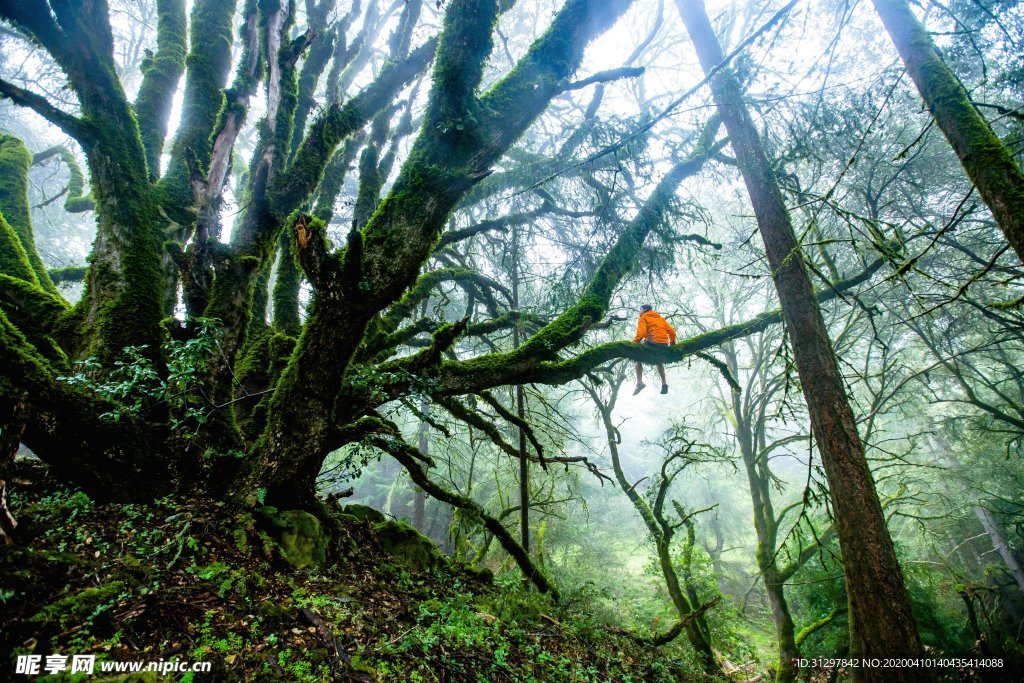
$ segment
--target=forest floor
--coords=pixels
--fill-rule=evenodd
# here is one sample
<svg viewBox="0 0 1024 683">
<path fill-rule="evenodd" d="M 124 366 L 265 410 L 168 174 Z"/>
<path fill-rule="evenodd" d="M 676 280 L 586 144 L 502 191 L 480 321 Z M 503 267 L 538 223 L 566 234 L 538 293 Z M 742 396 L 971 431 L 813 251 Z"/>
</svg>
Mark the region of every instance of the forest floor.
<svg viewBox="0 0 1024 683">
<path fill-rule="evenodd" d="M 216 501 L 165 498 L 148 505 L 96 503 L 83 493 L 59 486 L 41 466 L 21 462 L 10 503 L 19 521 L 16 545 L 0 546 L 0 680 L 8 680 L 17 655 L 40 655 L 43 670 L 49 654 L 70 655 L 94 655 L 97 662 L 210 661 L 211 673 L 101 677 L 58 673 L 38 680 L 332 681 L 677 681 L 701 679 L 676 648 L 654 649 L 588 617 L 585 606 L 567 600 L 562 606 L 522 588 L 519 580 L 498 586 L 488 574 L 453 564 L 412 529 L 361 506 L 340 507 L 332 517 L 330 534 L 323 534 L 309 516 L 274 511 L 232 512 Z"/>
</svg>

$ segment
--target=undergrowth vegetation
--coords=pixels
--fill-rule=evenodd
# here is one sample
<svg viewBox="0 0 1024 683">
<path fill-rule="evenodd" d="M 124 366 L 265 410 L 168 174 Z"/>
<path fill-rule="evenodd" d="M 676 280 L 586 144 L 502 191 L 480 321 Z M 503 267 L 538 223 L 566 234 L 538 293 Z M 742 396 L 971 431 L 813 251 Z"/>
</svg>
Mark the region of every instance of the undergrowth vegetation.
<svg viewBox="0 0 1024 683">
<path fill-rule="evenodd" d="M 98 661 L 164 660 L 209 661 L 214 666 L 212 674 L 186 674 L 179 680 L 270 681 L 472 681 L 513 680 L 538 682 L 699 680 L 685 655 L 655 651 L 588 610 L 587 595 L 570 596 L 562 606 L 526 589 L 514 572 L 492 581 L 490 574 L 453 564 L 417 533 L 411 542 L 424 544 L 426 553 L 410 552 L 408 536 L 400 537 L 401 556 L 389 555 L 384 546 L 394 546 L 393 529 L 412 530 L 360 506 L 330 508 L 332 539 L 323 565 L 295 566 L 285 539 L 288 526 L 272 508 L 226 514 L 222 502 L 168 497 L 149 505 L 96 503 L 82 492 L 57 485 L 42 469 L 24 462 L 21 473 L 34 483 L 20 488 L 11 504 L 24 522 L 24 544 L 0 548 L 0 649 L 14 654 L 49 653 L 95 654 Z"/>
</svg>

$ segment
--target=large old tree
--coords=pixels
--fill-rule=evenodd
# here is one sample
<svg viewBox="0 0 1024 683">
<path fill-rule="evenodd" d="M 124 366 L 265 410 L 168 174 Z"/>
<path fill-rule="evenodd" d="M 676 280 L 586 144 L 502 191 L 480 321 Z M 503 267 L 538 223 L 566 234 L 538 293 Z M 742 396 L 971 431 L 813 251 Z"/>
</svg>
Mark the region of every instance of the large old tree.
<svg viewBox="0 0 1024 683">
<path fill-rule="evenodd" d="M 462 419 L 475 419 L 457 397 L 524 382 L 566 383 L 609 359 L 650 357 L 653 352 L 630 343 L 604 343 L 573 353 L 591 330 L 601 329 L 612 295 L 633 267 L 648 235 L 664 219 L 678 184 L 701 169 L 718 127 L 707 125 L 620 234 L 573 304 L 549 319 L 525 321 L 513 307 L 495 302 L 507 288 L 452 258 L 450 248 L 480 233 L 521 225 L 547 212 L 566 212 L 541 190 L 533 210 L 444 231 L 454 210 L 470 211 L 467 192 L 486 178 L 498 187 L 525 180 L 489 178 L 502 158 L 557 95 L 641 72 L 626 68 L 572 80 L 588 43 L 614 24 L 631 2 L 570 0 L 509 71 L 481 87 L 497 23 L 513 2 L 449 2 L 439 35 L 417 30 L 421 2 L 394 3 L 386 62 L 368 85 L 352 86 L 386 22 L 374 3 L 337 8 L 332 0 L 297 4 L 269 1 L 198 0 L 188 18 L 182 0 L 159 1 L 157 49 L 144 60 L 139 93 L 130 101 L 117 74 L 107 3 L 3 2 L 0 16 L 55 60 L 78 103 L 74 110 L 10 82 L 0 82 L 2 96 L 39 114 L 79 143 L 86 156 L 98 229 L 80 302 L 70 305 L 61 298 L 35 253 L 26 198 L 30 153 L 17 138 L 5 137 L 4 245 L 2 315 L 2 423 L 9 456 L 20 440 L 63 477 L 104 498 L 145 500 L 177 490 L 245 502 L 264 501 L 287 507 L 311 507 L 324 458 L 347 444 L 364 442 L 395 454 L 427 491 L 465 508 L 473 503 L 432 487 L 416 453 L 378 408 L 412 394 L 429 395 Z M 446 322 L 420 314 L 433 291 L 455 281 L 471 300 L 464 318 Z M 345 174 L 358 166 L 358 197 L 344 243 L 332 245 L 327 236 Z M 151 379 L 161 388 L 128 410 L 106 380 L 129 368 L 147 368 L 151 376 L 134 379 L 139 390 Z M 523 333 L 522 344 L 484 354 L 454 354 L 458 342 L 515 328 Z M 257 139 L 244 172 L 241 133 L 250 110 L 261 112 Z M 738 327 L 679 347 L 671 356 L 678 359 L 743 331 Z M 222 207 L 233 178 L 239 211 L 228 229 Z M 183 79 L 184 104 L 176 131 L 169 131 L 174 93 Z M 413 105 L 420 82 L 430 84 L 425 110 L 414 120 Z M 202 358 L 201 370 L 181 377 L 182 353 Z M 312 289 L 305 315 L 300 315 L 300 283 Z M 387 192 L 383 190 L 397 158 L 405 158 Z M 574 136 L 560 150 L 568 156 L 582 136 Z M 497 528 L 498 539 L 513 549 L 514 538 Z M 516 547 L 512 552 L 526 566 L 530 559 Z M 90 358 L 85 374 L 74 362 Z M 407 152 L 402 140 L 416 133 Z"/>
</svg>

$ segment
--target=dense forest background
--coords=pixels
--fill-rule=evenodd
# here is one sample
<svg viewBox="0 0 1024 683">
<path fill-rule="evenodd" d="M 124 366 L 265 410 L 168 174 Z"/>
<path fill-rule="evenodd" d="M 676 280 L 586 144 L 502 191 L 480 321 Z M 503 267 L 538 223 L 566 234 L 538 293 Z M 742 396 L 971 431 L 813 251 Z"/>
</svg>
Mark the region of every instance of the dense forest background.
<svg viewBox="0 0 1024 683">
<path fill-rule="evenodd" d="M 218 680 L 309 680 L 1014 680 L 1024 663 L 1024 373 L 1024 173 L 1024 5 L 1014 0 L 844 0 L 716 2 L 681 0 L 0 0 L 0 554 L 0 648 L 8 655 L 81 651 L 119 659 L 215 660 Z M 669 349 L 633 342 L 641 304 L 653 305 L 679 337 Z M 900 658 L 891 668 L 803 663 L 803 659 Z M 643 360 L 646 389 L 635 394 L 634 362 Z M 906 662 L 960 657 L 927 671 Z M 655 364 L 666 364 L 668 393 L 660 393 Z"/>
</svg>

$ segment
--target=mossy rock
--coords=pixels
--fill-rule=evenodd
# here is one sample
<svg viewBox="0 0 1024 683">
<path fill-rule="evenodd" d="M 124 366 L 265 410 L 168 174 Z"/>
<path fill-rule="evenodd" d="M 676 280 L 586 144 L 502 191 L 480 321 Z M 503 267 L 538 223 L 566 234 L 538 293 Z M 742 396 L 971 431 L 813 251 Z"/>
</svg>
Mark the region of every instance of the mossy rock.
<svg viewBox="0 0 1024 683">
<path fill-rule="evenodd" d="M 365 505 L 357 504 L 344 505 L 341 509 L 341 513 L 355 518 L 361 521 L 367 521 L 375 524 L 386 521 L 386 517 L 382 513 L 375 509 Z"/>
<path fill-rule="evenodd" d="M 385 520 L 372 525 L 378 542 L 383 549 L 394 557 L 397 562 L 406 564 L 424 569 L 441 569 L 448 566 L 448 558 L 441 553 L 434 543 L 411 526 L 403 522 L 391 520 Z"/>
<path fill-rule="evenodd" d="M 326 562 L 329 536 L 315 516 L 302 510 L 277 511 L 271 508 L 260 509 L 277 529 L 276 540 L 286 560 L 298 567 L 322 564 Z"/>
<path fill-rule="evenodd" d="M 464 566 L 465 571 L 473 576 L 481 582 L 487 585 L 493 585 L 494 579 L 494 574 L 489 568 L 483 567 L 475 567 L 467 565 L 468 566 Z"/>
</svg>

